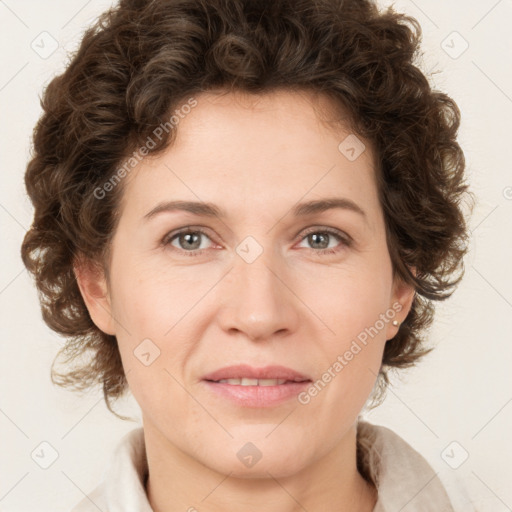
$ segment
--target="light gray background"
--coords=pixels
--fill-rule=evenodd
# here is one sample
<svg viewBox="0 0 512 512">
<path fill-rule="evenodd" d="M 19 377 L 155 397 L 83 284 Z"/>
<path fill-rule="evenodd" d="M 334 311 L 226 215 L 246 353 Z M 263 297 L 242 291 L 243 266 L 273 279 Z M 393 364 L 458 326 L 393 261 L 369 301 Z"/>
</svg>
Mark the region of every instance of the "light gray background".
<svg viewBox="0 0 512 512">
<path fill-rule="evenodd" d="M 511 380 L 512 354 L 512 221 L 512 150 L 510 118 L 512 113 L 512 4 L 511 0 L 453 1 L 406 0 L 395 2 L 396 9 L 415 16 L 423 27 L 423 71 L 437 70 L 430 82 L 455 98 L 464 116 L 459 139 L 465 151 L 470 184 L 478 199 L 471 223 L 472 239 L 464 282 L 452 298 L 440 306 L 430 338 L 439 346 L 422 364 L 394 382 L 382 407 L 369 413 L 366 419 L 392 428 L 423 454 L 441 475 L 454 474 L 466 482 L 481 511 L 512 511 L 512 437 L 512 389 Z M 32 218 L 32 209 L 24 190 L 23 175 L 29 156 L 31 131 L 40 114 L 39 95 L 53 76 L 65 68 L 67 51 L 76 49 L 84 27 L 111 3 L 104 1 L 0 1 L 1 76 L 0 81 L 1 178 L 0 199 L 1 244 L 0 285 L 1 336 L 0 351 L 0 462 L 0 511 L 67 511 L 96 486 L 109 457 L 120 436 L 139 425 L 115 419 L 105 408 L 100 389 L 82 397 L 52 386 L 49 376 L 50 365 L 63 340 L 47 328 L 41 318 L 36 290 L 19 257 L 19 247 Z M 121 413 L 140 416 L 137 404 L 130 398 L 118 406 Z M 59 454 L 49 469 L 42 469 L 37 462 L 49 462 L 50 450 L 39 444 L 47 441 Z M 48 32 L 59 46 L 51 55 L 51 38 L 41 32 Z M 466 450 L 470 457 L 456 469 L 451 469 L 461 461 Z"/>
</svg>

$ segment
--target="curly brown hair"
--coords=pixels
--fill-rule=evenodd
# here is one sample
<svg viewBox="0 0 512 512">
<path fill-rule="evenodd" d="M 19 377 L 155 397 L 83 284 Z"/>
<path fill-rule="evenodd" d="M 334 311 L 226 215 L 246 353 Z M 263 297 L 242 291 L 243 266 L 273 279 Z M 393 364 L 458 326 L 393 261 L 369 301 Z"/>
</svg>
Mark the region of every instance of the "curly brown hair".
<svg viewBox="0 0 512 512">
<path fill-rule="evenodd" d="M 386 344 L 378 382 L 382 393 L 389 382 L 387 370 L 411 366 L 432 348 L 425 347 L 425 329 L 433 322 L 434 302 L 449 297 L 462 277 L 468 236 L 462 201 L 471 195 L 464 179 L 465 158 L 456 138 L 460 122 L 460 110 L 448 95 L 432 89 L 426 77 L 415 64 L 421 41 L 421 28 L 415 19 L 390 9 L 381 11 L 369 0 L 124 0 L 101 15 L 85 33 L 64 72 L 48 84 L 41 99 L 43 112 L 33 132 L 33 152 L 25 174 L 26 189 L 35 209 L 34 220 L 20 248 L 24 264 L 34 277 L 40 297 L 43 319 L 49 327 L 67 338 L 52 365 L 51 376 L 53 383 L 82 391 L 101 383 L 107 408 L 114 414 L 110 401 L 120 398 L 128 388 L 115 336 L 104 333 L 93 323 L 77 285 L 73 264 L 83 257 L 108 273 L 109 250 L 116 227 L 123 182 L 99 200 L 94 191 L 103 186 L 134 150 L 144 145 L 153 133 L 185 99 L 213 88 L 259 94 L 276 89 L 309 90 L 332 97 L 348 116 L 343 122 L 355 133 L 371 143 L 376 156 L 376 174 L 394 275 L 414 286 L 416 292 L 410 312 L 395 337 Z M 177 127 L 156 136 L 150 154 L 161 152 L 173 142 Z M 55 371 L 55 362 L 64 355 L 66 365 L 84 355 L 90 356 L 63 374 Z"/>
</svg>

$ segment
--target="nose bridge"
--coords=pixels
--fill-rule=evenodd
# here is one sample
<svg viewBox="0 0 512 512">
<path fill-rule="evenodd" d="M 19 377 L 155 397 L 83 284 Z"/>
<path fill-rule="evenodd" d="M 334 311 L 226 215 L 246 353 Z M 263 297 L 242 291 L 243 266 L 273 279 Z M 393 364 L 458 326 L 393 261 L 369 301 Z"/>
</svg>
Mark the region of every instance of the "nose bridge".
<svg viewBox="0 0 512 512">
<path fill-rule="evenodd" d="M 279 264 L 277 255 L 279 251 L 273 251 L 271 247 L 264 247 L 252 237 L 247 237 L 237 247 L 234 262 L 234 266 L 227 281 L 228 290 L 224 289 L 228 302 L 223 301 L 224 306 L 220 316 L 224 329 L 241 331 L 252 340 L 270 338 L 276 333 L 283 330 L 293 330 L 298 317 L 293 294 L 285 284 L 286 278 L 279 269 L 284 267 Z"/>
</svg>

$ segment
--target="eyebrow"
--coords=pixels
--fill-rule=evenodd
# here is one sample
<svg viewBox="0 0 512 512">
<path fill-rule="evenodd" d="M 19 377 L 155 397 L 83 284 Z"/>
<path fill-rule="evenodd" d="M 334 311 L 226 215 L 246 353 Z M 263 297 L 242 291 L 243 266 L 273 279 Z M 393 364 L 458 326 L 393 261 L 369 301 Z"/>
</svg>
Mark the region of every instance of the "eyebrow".
<svg viewBox="0 0 512 512">
<path fill-rule="evenodd" d="M 213 203 L 189 201 L 176 200 L 162 202 L 144 215 L 143 220 L 147 221 L 152 218 L 163 212 L 169 212 L 184 211 L 198 216 L 226 218 L 227 216 L 226 212 Z M 344 209 L 360 214 L 367 222 L 367 217 L 365 211 L 353 201 L 347 198 L 324 198 L 324 199 L 308 201 L 294 206 L 291 210 L 292 215 L 298 217 L 303 217 L 324 212 L 333 209 Z"/>
</svg>

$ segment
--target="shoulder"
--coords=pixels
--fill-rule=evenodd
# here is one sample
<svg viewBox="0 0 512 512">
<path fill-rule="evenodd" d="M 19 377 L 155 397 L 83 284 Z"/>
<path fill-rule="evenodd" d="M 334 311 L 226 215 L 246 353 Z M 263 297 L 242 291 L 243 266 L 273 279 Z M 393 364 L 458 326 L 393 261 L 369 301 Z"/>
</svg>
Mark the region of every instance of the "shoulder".
<svg viewBox="0 0 512 512">
<path fill-rule="evenodd" d="M 363 475 L 372 480 L 378 491 L 378 501 L 374 512 L 392 512 L 399 509 L 405 512 L 421 511 L 428 512 L 474 512 L 463 484 L 452 475 L 441 475 L 432 468 L 425 458 L 397 434 L 387 427 L 376 425 L 360 420 L 357 427 L 357 442 L 358 466 Z"/>
<path fill-rule="evenodd" d="M 148 468 L 145 447 L 143 428 L 139 427 L 129 432 L 122 437 L 112 454 L 96 488 L 76 504 L 69 512 L 98 512 L 98 510 L 109 512 L 130 510 L 134 512 L 152 512 L 147 497 L 144 486 Z"/>
<path fill-rule="evenodd" d="M 91 492 L 87 495 L 81 500 L 72 508 L 70 512 L 97 512 L 100 510 L 107 512 L 107 509 L 105 501 L 105 494 L 104 489 L 102 484 L 100 484 Z"/>
</svg>

